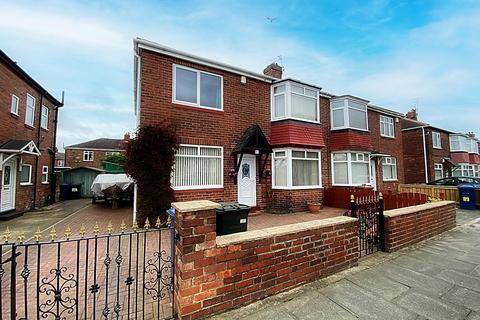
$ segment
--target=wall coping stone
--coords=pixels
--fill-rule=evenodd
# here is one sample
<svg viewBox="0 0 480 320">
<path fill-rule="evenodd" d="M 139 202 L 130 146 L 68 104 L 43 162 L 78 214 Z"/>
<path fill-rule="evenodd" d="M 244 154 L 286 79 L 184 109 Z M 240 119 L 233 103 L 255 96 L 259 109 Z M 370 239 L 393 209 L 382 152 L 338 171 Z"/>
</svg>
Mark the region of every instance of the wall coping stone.
<svg viewBox="0 0 480 320">
<path fill-rule="evenodd" d="M 453 201 L 440 201 L 436 202 L 426 203 L 424 204 L 395 209 L 385 211 L 384 214 L 385 218 L 391 218 L 403 215 L 410 214 L 425 210 L 442 207 L 447 205 L 454 204 L 456 203 Z"/>
<path fill-rule="evenodd" d="M 193 212 L 198 211 L 202 211 L 215 209 L 220 207 L 220 204 L 207 200 L 197 200 L 193 201 L 181 202 L 176 202 L 172 203 L 172 207 L 177 211 L 183 213 Z"/>
<path fill-rule="evenodd" d="M 216 239 L 217 246 L 220 247 L 251 241 L 278 236 L 325 227 L 343 224 L 356 221 L 359 219 L 344 216 L 336 217 L 293 224 L 262 229 L 237 233 L 221 236 L 217 236 Z"/>
</svg>

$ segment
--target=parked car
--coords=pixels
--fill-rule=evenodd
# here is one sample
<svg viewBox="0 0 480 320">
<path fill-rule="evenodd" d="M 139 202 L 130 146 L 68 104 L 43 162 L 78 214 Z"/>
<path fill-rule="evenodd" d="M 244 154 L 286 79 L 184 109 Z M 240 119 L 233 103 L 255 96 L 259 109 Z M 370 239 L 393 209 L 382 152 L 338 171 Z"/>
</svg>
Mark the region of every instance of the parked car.
<svg viewBox="0 0 480 320">
<path fill-rule="evenodd" d="M 480 184 L 480 178 L 466 177 L 446 177 L 448 178 L 444 178 L 429 182 L 428 184 L 431 185 L 437 185 L 452 186 L 456 186 L 463 183 L 469 183 Z"/>
</svg>

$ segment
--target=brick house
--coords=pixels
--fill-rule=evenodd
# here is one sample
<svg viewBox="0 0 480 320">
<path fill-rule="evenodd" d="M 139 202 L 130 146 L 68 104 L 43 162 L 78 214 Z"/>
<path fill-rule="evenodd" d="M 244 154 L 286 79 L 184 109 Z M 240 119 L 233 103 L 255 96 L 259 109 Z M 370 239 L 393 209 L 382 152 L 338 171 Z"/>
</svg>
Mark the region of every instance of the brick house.
<svg viewBox="0 0 480 320">
<path fill-rule="evenodd" d="M 369 104 L 366 100 L 350 96 L 337 96 L 326 93 L 318 86 L 293 79 L 282 79 L 283 68 L 276 64 L 269 65 L 261 74 L 175 50 L 137 37 L 134 41 L 135 53 L 135 109 L 138 126 L 170 124 L 174 125 L 180 141 L 180 149 L 176 156 L 175 169 L 172 175 L 172 184 L 177 201 L 204 199 L 216 201 L 236 201 L 247 204 L 255 208 L 294 211 L 305 210 L 308 202 L 322 202 L 324 187 L 348 187 L 366 185 L 389 189 L 403 179 L 399 118 L 402 114 Z"/>
<path fill-rule="evenodd" d="M 405 183 L 427 183 L 444 177 L 451 176 L 452 172 L 455 167 L 455 160 L 451 158 L 450 151 L 449 136 L 451 132 L 441 128 L 435 127 L 423 122 L 417 120 L 418 116 L 416 110 L 412 109 L 402 120 L 403 153 L 405 177 Z"/>
<path fill-rule="evenodd" d="M 476 177 L 480 177 L 480 166 L 479 139 L 475 138 L 475 134 L 470 132 L 466 134 L 458 133 L 453 133 L 449 135 L 450 149 L 450 155 L 451 159 L 456 165 L 452 173 L 453 176 Z"/>
<path fill-rule="evenodd" d="M 101 138 L 65 147 L 65 159 L 64 166 L 72 168 L 83 167 L 88 167 L 100 169 L 103 169 L 103 159 L 107 156 L 113 154 L 125 153 L 126 141 L 130 138 L 128 134 L 126 134 L 123 139 L 119 139 Z"/>
<path fill-rule="evenodd" d="M 0 168 L 1 172 L 0 189 L 0 219 L 6 219 L 28 210 L 54 201 L 55 187 L 53 172 L 55 158 L 58 111 L 63 104 L 48 92 L 0 49 L 0 113 Z"/>
</svg>

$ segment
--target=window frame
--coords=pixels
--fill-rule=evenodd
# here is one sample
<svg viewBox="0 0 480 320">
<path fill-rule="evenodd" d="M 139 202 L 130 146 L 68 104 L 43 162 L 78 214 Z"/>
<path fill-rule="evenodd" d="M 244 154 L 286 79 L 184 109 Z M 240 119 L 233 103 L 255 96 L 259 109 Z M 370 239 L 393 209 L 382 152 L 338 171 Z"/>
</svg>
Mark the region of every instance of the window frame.
<svg viewBox="0 0 480 320">
<path fill-rule="evenodd" d="M 271 163 L 272 173 L 272 189 L 283 190 L 289 190 L 312 189 L 322 189 L 322 165 L 321 160 L 322 154 L 321 150 L 315 149 L 291 148 L 282 148 L 278 149 L 274 149 L 272 155 Z M 313 161 L 317 160 L 318 164 L 319 176 L 317 185 L 297 186 L 293 186 L 293 159 L 298 160 Z M 286 186 L 279 186 L 275 185 L 275 159 L 277 159 L 275 156 L 275 152 L 285 152 L 287 155 L 277 158 L 283 158 L 287 160 L 287 182 Z M 305 152 L 305 157 L 307 152 L 314 152 L 318 154 L 318 158 L 301 158 L 293 157 L 293 151 Z"/>
<path fill-rule="evenodd" d="M 24 121 L 27 126 L 34 127 L 35 125 L 35 118 L 36 102 L 36 98 L 33 96 L 27 93 L 27 96 L 25 104 L 26 107 L 25 112 L 25 121 Z M 30 123 L 27 122 L 28 111 L 29 109 L 28 103 L 29 97 L 33 99 L 32 116 L 32 122 Z"/>
<path fill-rule="evenodd" d="M 41 106 L 42 109 L 40 123 L 41 128 L 47 130 L 48 130 L 49 117 L 50 111 L 48 107 L 44 105 Z M 46 118 L 46 122 L 44 127 L 44 125 L 44 118 Z M 46 110 L 46 115 L 44 114 L 44 110 Z"/>
<path fill-rule="evenodd" d="M 172 64 L 172 103 L 176 104 L 181 105 L 191 106 L 204 109 L 219 111 L 223 112 L 224 108 L 224 79 L 222 75 L 217 74 L 197 69 L 185 66 L 178 64 Z M 176 72 L 177 68 L 178 68 L 194 72 L 196 72 L 197 76 L 197 92 L 196 90 L 197 98 L 197 103 L 194 103 L 186 101 L 178 100 L 176 96 Z M 207 106 L 203 106 L 200 104 L 201 88 L 200 78 L 202 73 L 213 76 L 219 77 L 221 86 L 220 87 L 221 91 L 220 98 L 220 108 L 216 108 Z"/>
<path fill-rule="evenodd" d="M 380 135 L 383 137 L 391 138 L 395 138 L 395 121 L 393 117 L 388 116 L 384 115 L 380 115 Z M 388 129 L 390 129 L 390 124 L 391 126 L 392 135 L 387 134 L 383 133 L 382 132 L 383 127 L 384 125 L 388 126 Z M 388 122 L 391 120 L 391 123 Z"/>
<path fill-rule="evenodd" d="M 19 182 L 21 186 L 28 186 L 32 185 L 32 165 L 26 163 L 22 163 L 20 166 L 20 173 L 25 165 L 26 166 L 29 167 L 29 181 L 27 182 L 22 182 L 22 175 L 20 174 Z"/>
<path fill-rule="evenodd" d="M 444 175 L 443 168 L 443 164 L 441 163 L 434 163 L 434 176 L 435 180 L 437 180 L 445 178 Z M 435 176 L 436 171 L 440 171 L 441 173 L 441 177 L 437 179 Z"/>
<path fill-rule="evenodd" d="M 469 152 L 470 147 L 468 145 L 468 138 L 462 135 L 460 135 L 456 134 L 458 135 L 451 135 L 449 136 L 449 140 L 450 152 Z M 457 149 L 453 148 L 452 146 L 452 142 L 457 142 L 459 146 L 459 148 Z M 463 139 L 463 143 L 462 141 Z"/>
<path fill-rule="evenodd" d="M 179 144 L 179 147 L 195 147 L 199 150 L 202 148 L 213 148 L 221 150 L 221 156 L 202 156 L 198 151 L 198 155 L 179 155 L 175 154 L 175 158 L 178 156 L 182 157 L 203 158 L 217 158 L 221 159 L 221 166 L 220 164 L 221 171 L 220 175 L 221 179 L 221 184 L 217 185 L 206 185 L 184 186 L 174 186 L 173 181 L 174 176 L 175 172 L 175 164 L 172 170 L 171 179 L 172 189 L 176 191 L 179 190 L 190 190 L 213 189 L 224 189 L 224 150 L 223 146 L 204 145 L 184 144 Z"/>
<path fill-rule="evenodd" d="M 19 97 L 14 94 L 12 94 L 10 113 L 17 116 L 19 115 L 19 107 L 20 101 Z M 15 111 L 13 110 L 14 102 L 15 100 L 16 102 L 15 107 Z"/>
<path fill-rule="evenodd" d="M 369 132 L 368 113 L 368 103 L 364 101 L 351 97 L 338 97 L 340 98 L 330 99 L 330 119 L 331 131 L 347 129 L 351 129 L 360 131 Z M 365 104 L 365 111 L 366 129 L 353 127 L 350 124 L 350 120 L 349 109 L 353 109 L 364 112 L 358 108 L 352 107 L 349 106 L 348 101 L 352 101 L 361 104 Z M 344 125 L 336 127 L 334 126 L 333 113 L 336 110 L 343 110 L 343 115 Z M 332 107 L 332 103 L 339 100 L 343 100 L 343 106 L 339 107 Z"/>
<path fill-rule="evenodd" d="M 49 167 L 44 165 L 43 167 L 42 165 L 42 174 L 41 183 L 44 184 L 49 184 Z"/>
<path fill-rule="evenodd" d="M 331 164 L 332 182 L 332 186 L 361 186 L 366 185 L 371 186 L 372 176 L 371 168 L 370 164 L 371 158 L 371 154 L 367 152 L 357 151 L 340 151 L 336 152 L 331 152 Z M 366 163 L 368 167 L 369 179 L 368 183 L 353 184 L 352 163 Z M 348 182 L 347 184 L 341 183 L 335 183 L 335 175 L 334 164 L 337 163 L 347 163 L 347 178 Z M 334 161 L 334 154 L 347 154 L 347 159 L 339 161 L 340 160 Z M 364 161 L 357 160 L 357 154 L 364 154 Z M 352 154 L 355 154 L 355 161 L 352 161 Z M 365 160 L 365 155 L 368 155 L 367 160 Z"/>
<path fill-rule="evenodd" d="M 83 161 L 86 162 L 93 162 L 94 160 L 94 151 L 90 150 L 84 150 L 83 153 Z M 86 159 L 86 155 L 89 154 L 91 154 L 91 159 Z"/>
<path fill-rule="evenodd" d="M 397 159 L 394 157 L 382 157 L 381 165 L 382 167 L 382 177 L 383 181 L 398 181 L 398 172 Z M 385 178 L 385 173 L 384 166 L 389 166 L 394 167 L 395 177 L 396 178 Z M 385 162 L 383 161 L 388 162 L 389 159 L 390 161 L 390 163 L 383 163 Z M 392 162 L 391 160 L 393 159 L 394 161 Z"/>
<path fill-rule="evenodd" d="M 283 82 L 276 83 L 271 86 L 271 96 L 270 100 L 271 108 L 271 122 L 280 121 L 284 120 L 289 119 L 312 123 L 319 124 L 321 123 L 320 114 L 320 91 L 314 87 L 305 84 L 301 84 L 296 82 L 290 81 L 281 81 Z M 292 94 L 316 99 L 316 116 L 317 120 L 310 120 L 292 116 Z M 275 97 L 284 94 L 285 111 L 285 115 L 282 117 L 275 117 Z M 292 92 L 292 85 L 295 86 L 302 87 L 304 91 L 304 94 Z M 274 89 L 281 86 L 285 86 L 285 92 L 275 94 Z M 315 97 L 311 96 L 305 94 L 305 90 L 310 90 L 316 92 Z"/>
<path fill-rule="evenodd" d="M 436 131 L 432 131 L 432 145 L 434 149 L 442 149 L 441 134 L 441 133 Z M 437 145 L 436 143 L 437 141 Z M 436 137 L 438 138 L 435 138 Z"/>
</svg>

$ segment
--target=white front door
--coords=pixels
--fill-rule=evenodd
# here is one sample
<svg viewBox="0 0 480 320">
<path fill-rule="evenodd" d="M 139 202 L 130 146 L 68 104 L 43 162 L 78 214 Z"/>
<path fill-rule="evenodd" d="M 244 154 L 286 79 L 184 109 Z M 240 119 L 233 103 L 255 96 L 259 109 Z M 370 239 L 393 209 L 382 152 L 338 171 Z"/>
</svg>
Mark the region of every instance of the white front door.
<svg viewBox="0 0 480 320">
<path fill-rule="evenodd" d="M 16 174 L 16 162 L 13 158 L 4 164 L 2 168 L 2 180 L 0 199 L 0 212 L 11 210 L 15 209 L 15 202 L 16 178 L 15 180 Z"/>
<path fill-rule="evenodd" d="M 371 171 L 370 181 L 371 185 L 376 192 L 377 188 L 376 173 L 376 165 L 375 160 L 371 160 L 370 163 L 370 173 Z"/>
<path fill-rule="evenodd" d="M 256 206 L 256 159 L 254 155 L 244 154 L 241 162 L 238 174 L 238 201 L 239 203 L 251 206 Z"/>
</svg>

